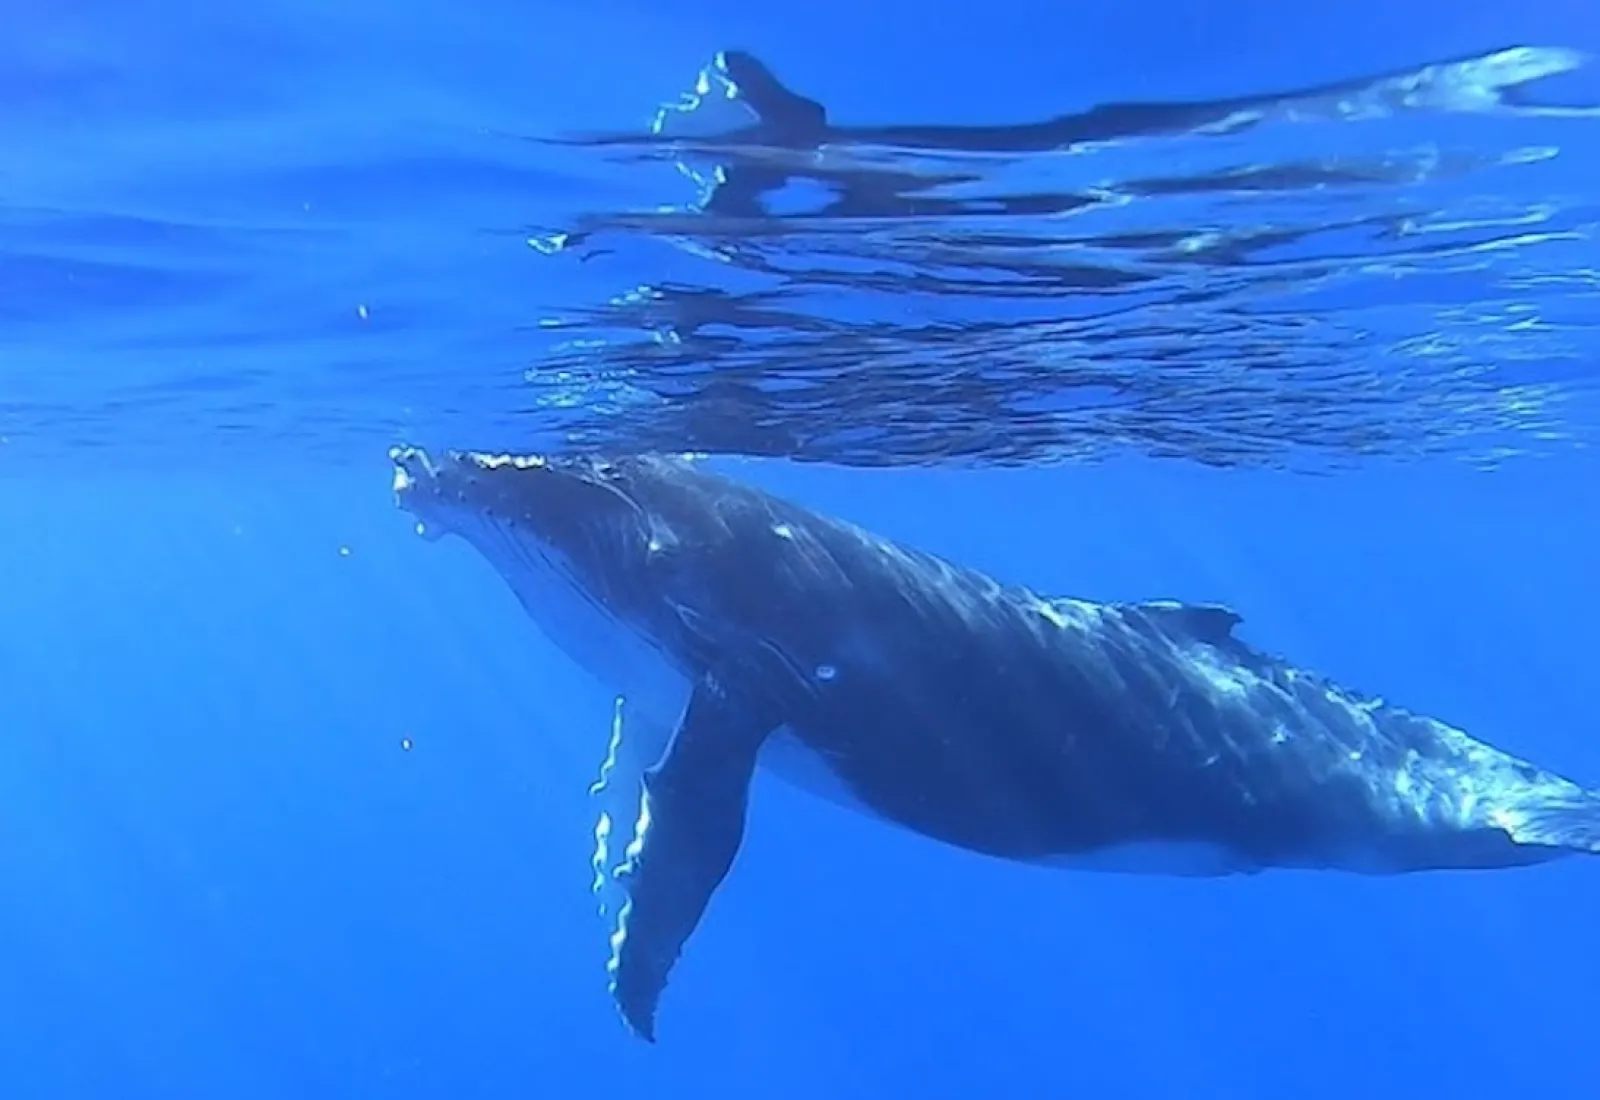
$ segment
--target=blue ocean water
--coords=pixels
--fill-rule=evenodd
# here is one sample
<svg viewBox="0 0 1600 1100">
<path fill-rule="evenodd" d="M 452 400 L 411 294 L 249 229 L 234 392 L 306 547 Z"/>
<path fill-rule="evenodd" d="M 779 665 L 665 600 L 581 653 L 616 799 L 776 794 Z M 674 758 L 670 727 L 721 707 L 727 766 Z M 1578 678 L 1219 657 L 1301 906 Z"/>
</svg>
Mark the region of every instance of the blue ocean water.
<svg viewBox="0 0 1600 1100">
<path fill-rule="evenodd" d="M 1080 1091 L 1116 1096 L 1492 1095 L 1580 1089 L 1594 1078 L 1596 868 L 1580 860 L 1524 871 L 1373 879 L 1294 872 L 1198 881 L 1074 874 L 997 864 L 863 821 L 761 778 L 741 860 L 672 981 L 657 1047 L 627 1035 L 604 990 L 605 931 L 589 895 L 590 781 L 604 749 L 612 699 L 539 636 L 497 576 L 462 543 L 417 540 L 389 493 L 389 444 L 510 448 L 631 444 L 707 450 L 737 476 L 1043 591 L 1103 600 L 1172 597 L 1233 605 L 1250 640 L 1593 784 L 1600 782 L 1589 669 L 1596 527 L 1593 138 L 1600 21 L 1576 0 L 1503 6 L 1166 2 L 1095 10 L 1049 5 L 583 5 L 315 5 L 278 0 L 243 12 L 168 3 L 6 6 L 0 67 L 0 1079 L 4 1097 L 659 1095 L 925 1097 Z M 1086 140 L 1060 163 L 887 140 L 834 141 L 835 160 L 748 139 L 658 150 L 647 124 L 729 48 L 749 50 L 843 126 L 1014 126 L 1110 103 L 1232 103 L 1205 127 Z M 706 172 L 775 162 L 810 173 L 782 205 L 726 213 L 705 201 Z M 1526 71 L 1550 71 L 1513 103 L 1487 93 L 1513 47 Z M 887 207 L 828 214 L 888 174 Z"/>
</svg>

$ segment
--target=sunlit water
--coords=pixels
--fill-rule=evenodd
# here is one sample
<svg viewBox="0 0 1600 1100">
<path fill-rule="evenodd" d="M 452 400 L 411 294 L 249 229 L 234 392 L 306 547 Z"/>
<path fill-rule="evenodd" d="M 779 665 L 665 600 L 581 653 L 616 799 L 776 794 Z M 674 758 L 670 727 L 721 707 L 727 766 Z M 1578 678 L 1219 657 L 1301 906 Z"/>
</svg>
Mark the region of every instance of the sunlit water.
<svg viewBox="0 0 1600 1100">
<path fill-rule="evenodd" d="M 989 126 L 849 125 L 742 53 L 734 66 L 773 83 L 765 118 L 720 54 L 640 109 L 634 135 L 530 134 L 499 127 L 418 133 L 408 156 L 364 167 L 357 146 L 327 169 L 277 178 L 248 216 L 205 196 L 96 208 L 31 200 L 26 185 L 0 206 L 6 377 L 0 405 L 7 454 L 183 453 L 218 437 L 244 453 L 287 444 L 306 454 L 375 455 L 395 441 L 494 449 L 688 449 L 868 465 L 1081 460 L 1128 452 L 1227 464 L 1308 468 L 1433 454 L 1480 464 L 1587 443 L 1593 433 L 1597 207 L 1578 148 L 1600 127 L 1584 54 L 1557 45 L 1521 47 L 1218 101 L 1120 102 Z M 387 257 L 424 275 L 410 286 L 350 284 Z M 795 101 L 818 112 L 796 124 L 780 111 Z M 390 204 L 388 175 L 405 179 L 405 203 Z M 430 219 L 429 193 L 449 198 Z"/>
<path fill-rule="evenodd" d="M 1262 876 L 1217 887 L 1029 871 L 859 821 L 773 783 L 756 791 L 748 848 L 676 989 L 659 1049 L 631 1041 L 605 997 L 606 928 L 590 895 L 597 776 L 615 701 L 540 637 L 498 576 L 461 544 L 416 540 L 388 492 L 387 449 L 396 443 L 500 449 L 666 446 L 867 466 L 1057 466 L 953 472 L 726 464 L 791 497 L 1053 594 L 1227 602 L 1252 641 L 1594 783 L 1592 672 L 1594 409 L 1594 67 L 1569 49 L 1595 22 L 1581 2 L 1458 8 L 1190 4 L 1182 19 L 1127 6 L 977 5 L 938 21 L 921 5 L 397 5 L 339 8 L 298 0 L 245 9 L 86 3 L 6 7 L 0 59 L 0 576 L 0 1094 L 9 1097 L 683 1095 L 700 1097 L 1275 1096 L 1580 1094 L 1593 1075 L 1593 862 L 1513 875 Z M 744 41 L 827 120 L 763 130 L 714 66 L 716 51 Z M 1353 469 L 1322 480 L 1221 466 Z"/>
</svg>

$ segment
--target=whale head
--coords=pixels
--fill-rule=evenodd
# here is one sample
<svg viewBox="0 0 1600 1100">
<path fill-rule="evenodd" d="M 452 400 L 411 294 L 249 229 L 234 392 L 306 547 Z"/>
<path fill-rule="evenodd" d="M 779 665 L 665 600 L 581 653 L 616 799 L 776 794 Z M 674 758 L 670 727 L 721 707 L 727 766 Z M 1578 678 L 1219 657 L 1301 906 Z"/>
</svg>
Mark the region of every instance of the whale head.
<svg viewBox="0 0 1600 1100">
<path fill-rule="evenodd" d="M 679 539 L 661 514 L 646 507 L 630 490 L 630 483 L 655 481 L 637 460 L 615 463 L 599 459 L 501 455 L 453 451 L 435 457 L 415 447 L 391 450 L 397 503 L 416 518 L 419 533 L 431 539 L 454 534 L 469 543 L 503 576 L 535 622 L 579 663 L 592 666 L 620 632 L 636 635 L 667 654 L 675 639 L 660 636 L 671 623 L 667 552 Z M 615 679 L 603 668 L 591 668 L 603 679 Z"/>
<path fill-rule="evenodd" d="M 767 500 L 699 470 L 691 460 L 649 455 L 616 458 L 519 456 L 453 451 L 436 456 L 410 447 L 391 450 L 397 503 L 414 516 L 424 537 L 457 536 L 471 544 L 507 582 L 531 618 L 554 643 L 611 688 L 637 690 L 641 661 L 667 664 L 677 676 L 695 680 L 730 653 L 770 647 L 773 605 L 785 584 L 771 573 L 771 554 L 748 554 L 753 536 L 772 542 L 784 528 L 768 514 Z"/>
<path fill-rule="evenodd" d="M 564 581 L 613 602 L 622 602 L 649 564 L 652 553 L 651 519 L 620 486 L 615 465 L 601 461 L 451 451 L 436 458 L 417 448 L 392 449 L 396 501 L 417 519 L 419 533 L 431 539 L 450 534 L 461 536 L 498 563 L 508 551 L 520 553 L 526 568 L 558 571 Z"/>
</svg>

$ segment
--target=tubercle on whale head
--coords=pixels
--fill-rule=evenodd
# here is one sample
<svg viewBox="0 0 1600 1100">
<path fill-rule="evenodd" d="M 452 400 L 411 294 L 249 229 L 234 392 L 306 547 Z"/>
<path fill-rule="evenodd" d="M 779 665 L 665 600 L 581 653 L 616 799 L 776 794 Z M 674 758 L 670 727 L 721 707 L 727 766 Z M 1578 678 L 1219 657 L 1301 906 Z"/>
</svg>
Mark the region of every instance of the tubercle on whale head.
<svg viewBox="0 0 1600 1100">
<path fill-rule="evenodd" d="M 473 463 L 458 452 L 449 451 L 436 458 L 424 449 L 408 446 L 398 446 L 390 449 L 389 457 L 393 466 L 392 487 L 397 505 L 416 519 L 416 533 L 431 541 L 459 528 L 459 522 L 451 522 L 453 514 L 459 520 L 464 515 L 483 512 L 481 493 L 470 470 Z"/>
</svg>

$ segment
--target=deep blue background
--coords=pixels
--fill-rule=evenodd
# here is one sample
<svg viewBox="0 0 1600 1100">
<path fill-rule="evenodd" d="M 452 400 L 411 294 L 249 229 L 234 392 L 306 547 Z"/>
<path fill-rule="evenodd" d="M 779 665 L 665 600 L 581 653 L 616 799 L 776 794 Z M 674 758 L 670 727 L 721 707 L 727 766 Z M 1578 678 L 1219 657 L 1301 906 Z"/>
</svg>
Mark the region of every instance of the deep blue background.
<svg viewBox="0 0 1600 1100">
<path fill-rule="evenodd" d="M 1598 1079 L 1600 868 L 1580 862 L 1520 872 L 1375 880 L 1293 873 L 1201 883 L 1077 875 L 999 865 L 874 826 L 762 780 L 745 853 L 671 986 L 654 1050 L 627 1037 L 604 995 L 605 931 L 586 894 L 590 815 L 583 793 L 603 752 L 609 697 L 546 646 L 493 573 L 460 543 L 424 544 L 390 502 L 384 459 L 333 470 L 282 457 L 235 460 L 218 448 L 154 471 L 7 465 L 0 486 L 0 1097 L 570 1096 L 975 1097 L 992 1095 L 1273 1096 L 1570 1094 Z M 625 127 L 722 45 L 742 43 L 851 117 L 956 121 L 1027 116 L 1099 99 L 1223 94 L 1346 76 L 1519 42 L 1594 45 L 1598 20 L 1584 3 L 1287 7 L 1279 3 L 1080 5 L 449 4 L 269 5 L 238 12 L 172 4 L 6 4 L 0 52 L 0 196 L 7 204 L 265 221 L 349 169 L 348 217 L 379 218 L 387 191 L 415 199 L 425 184 L 368 170 L 472 124 L 529 132 Z M 1579 454 L 1485 473 L 1428 465 L 1315 480 L 1148 464 L 959 474 L 734 467 L 810 503 L 1050 592 L 1103 599 L 1166 596 L 1234 604 L 1251 640 L 1593 783 L 1600 782 L 1593 676 L 1597 459 Z M 540 274 L 530 258 L 429 253 L 425 207 L 411 240 L 263 270 L 209 304 L 238 318 L 332 300 L 341 313 L 381 281 L 506 320 Z M 115 373 L 117 357 L 69 355 L 109 322 L 172 304 L 19 279 L 10 284 L 0 388 L 41 369 Z M 536 210 L 542 198 L 488 188 L 481 200 Z M 440 219 L 481 216 L 458 186 Z"/>
</svg>

